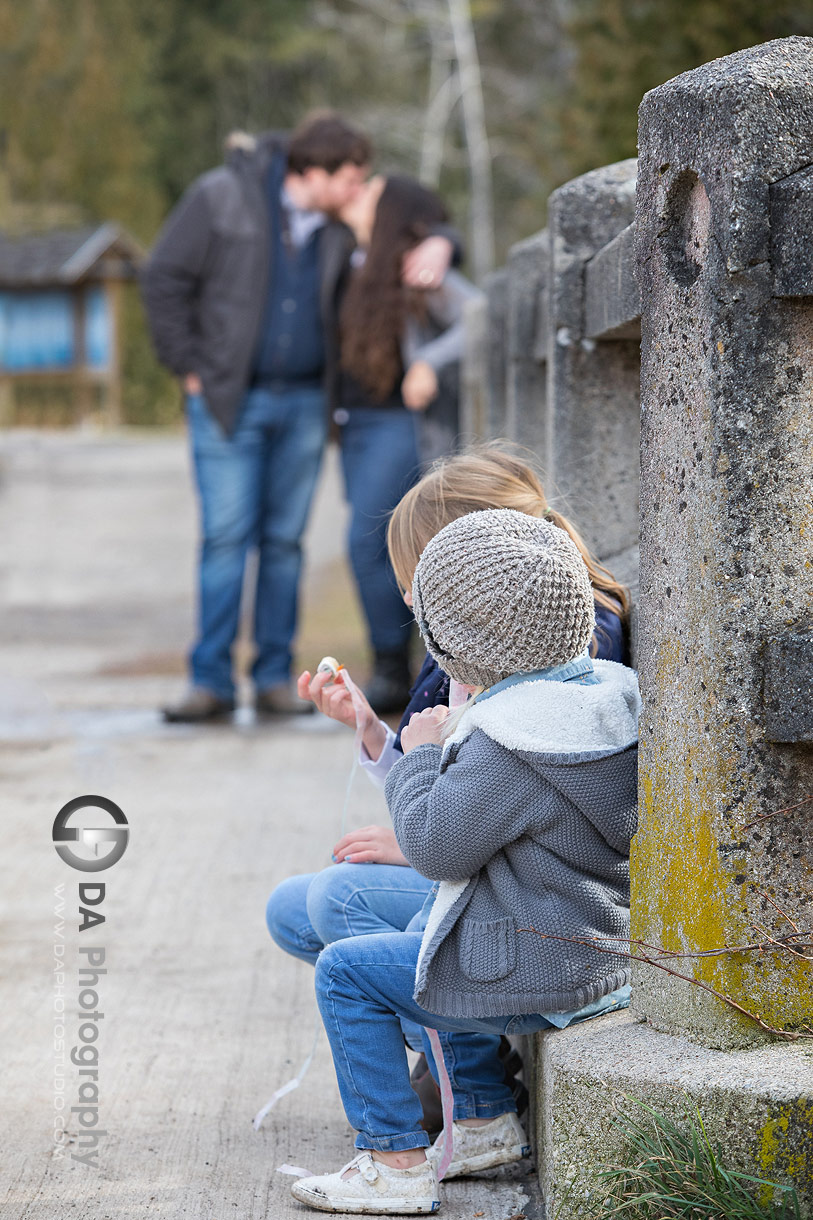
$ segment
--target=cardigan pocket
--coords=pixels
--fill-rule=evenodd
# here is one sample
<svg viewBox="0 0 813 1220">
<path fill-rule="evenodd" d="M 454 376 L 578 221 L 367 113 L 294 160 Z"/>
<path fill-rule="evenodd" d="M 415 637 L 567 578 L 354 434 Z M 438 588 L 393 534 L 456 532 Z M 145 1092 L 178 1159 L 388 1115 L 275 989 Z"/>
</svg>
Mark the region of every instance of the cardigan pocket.
<svg viewBox="0 0 813 1220">
<path fill-rule="evenodd" d="M 464 919 L 462 923 L 459 957 L 462 971 L 470 980 L 487 982 L 503 978 L 514 970 L 516 963 L 516 932 L 513 918 L 509 916 L 491 921 Z"/>
</svg>

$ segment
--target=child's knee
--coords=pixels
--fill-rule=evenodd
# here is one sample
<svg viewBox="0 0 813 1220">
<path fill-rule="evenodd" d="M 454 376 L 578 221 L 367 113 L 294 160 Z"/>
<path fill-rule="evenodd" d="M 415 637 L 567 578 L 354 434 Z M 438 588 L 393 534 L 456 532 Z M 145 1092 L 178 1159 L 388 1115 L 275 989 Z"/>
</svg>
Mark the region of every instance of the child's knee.
<svg viewBox="0 0 813 1220">
<path fill-rule="evenodd" d="M 352 872 L 360 866 L 339 864 L 324 870 L 315 876 L 308 890 L 306 903 L 308 919 L 323 943 L 327 945 L 353 935 L 348 920 L 348 907 L 356 898 L 359 892 L 359 882 Z"/>
<path fill-rule="evenodd" d="M 326 994 L 332 982 L 333 984 L 345 974 L 347 965 L 346 956 L 348 942 L 339 940 L 332 943 L 326 944 L 319 957 L 315 967 L 315 988 L 318 997 Z"/>
<path fill-rule="evenodd" d="M 266 923 L 271 937 L 281 948 L 288 950 L 295 935 L 307 921 L 306 899 L 308 887 L 307 878 L 296 876 L 287 879 L 279 884 L 270 895 L 266 905 Z"/>
</svg>

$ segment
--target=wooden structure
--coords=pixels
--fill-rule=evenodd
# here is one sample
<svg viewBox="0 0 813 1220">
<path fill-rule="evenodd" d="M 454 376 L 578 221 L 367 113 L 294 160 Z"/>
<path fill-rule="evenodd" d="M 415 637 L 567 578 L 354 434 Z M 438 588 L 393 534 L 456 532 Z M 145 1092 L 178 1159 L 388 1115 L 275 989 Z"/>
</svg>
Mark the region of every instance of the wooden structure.
<svg viewBox="0 0 813 1220">
<path fill-rule="evenodd" d="M 0 233 L 0 422 L 12 423 L 16 416 L 16 389 L 23 384 L 37 383 L 69 394 L 79 415 L 87 414 L 93 403 L 100 400 L 108 423 L 119 422 L 121 411 L 121 305 L 123 284 L 134 279 L 143 253 L 134 239 L 115 223 L 56 230 L 22 236 Z"/>
</svg>

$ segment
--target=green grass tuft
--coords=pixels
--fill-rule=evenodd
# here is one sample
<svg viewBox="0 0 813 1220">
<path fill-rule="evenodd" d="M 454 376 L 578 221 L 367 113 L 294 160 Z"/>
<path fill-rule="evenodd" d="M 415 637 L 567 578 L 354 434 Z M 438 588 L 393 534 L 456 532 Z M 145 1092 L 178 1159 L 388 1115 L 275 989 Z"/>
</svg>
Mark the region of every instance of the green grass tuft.
<svg viewBox="0 0 813 1220">
<path fill-rule="evenodd" d="M 615 1120 L 624 1132 L 626 1143 L 625 1163 L 602 1171 L 597 1178 L 606 1194 L 601 1214 L 604 1218 L 617 1217 L 621 1220 L 800 1220 L 799 1200 L 794 1188 L 726 1168 L 721 1164 L 718 1151 L 710 1142 L 699 1110 L 687 1116 L 685 1126 L 680 1126 L 637 1099 L 630 1098 L 640 1110 L 640 1119 L 623 1114 Z M 767 1204 L 758 1203 L 756 1195 L 772 1200 Z"/>
</svg>

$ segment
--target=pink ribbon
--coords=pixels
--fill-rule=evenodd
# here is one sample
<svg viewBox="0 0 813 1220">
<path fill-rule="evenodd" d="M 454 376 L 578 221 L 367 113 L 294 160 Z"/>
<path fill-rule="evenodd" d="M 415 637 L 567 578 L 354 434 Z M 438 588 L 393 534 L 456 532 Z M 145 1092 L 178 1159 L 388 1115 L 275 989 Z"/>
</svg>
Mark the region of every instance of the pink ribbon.
<svg viewBox="0 0 813 1220">
<path fill-rule="evenodd" d="M 443 1180 L 452 1160 L 453 1152 L 453 1111 L 454 1103 L 452 1090 L 437 1030 L 426 1027 L 436 1067 L 441 1095 L 443 1122 L 443 1129 L 441 1137 L 443 1141 L 443 1149 L 437 1169 L 437 1176 L 439 1181 Z"/>
</svg>

